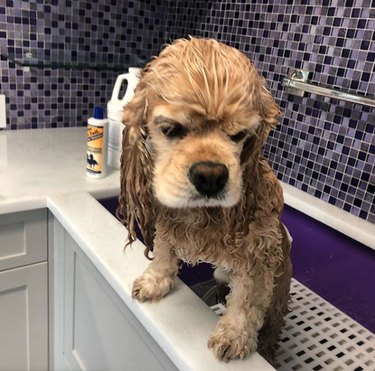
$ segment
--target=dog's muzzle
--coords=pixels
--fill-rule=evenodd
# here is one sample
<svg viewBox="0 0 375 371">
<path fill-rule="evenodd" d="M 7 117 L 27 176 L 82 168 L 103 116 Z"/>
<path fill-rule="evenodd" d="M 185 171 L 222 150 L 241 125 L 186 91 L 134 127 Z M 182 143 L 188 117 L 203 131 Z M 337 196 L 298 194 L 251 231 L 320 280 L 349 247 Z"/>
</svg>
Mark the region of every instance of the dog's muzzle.
<svg viewBox="0 0 375 371">
<path fill-rule="evenodd" d="M 189 178 L 190 182 L 194 185 L 197 191 L 202 195 L 208 198 L 212 197 L 216 197 L 224 188 L 228 180 L 229 175 L 228 168 L 224 164 L 210 161 L 203 162 L 198 162 L 193 164 L 189 170 Z"/>
</svg>

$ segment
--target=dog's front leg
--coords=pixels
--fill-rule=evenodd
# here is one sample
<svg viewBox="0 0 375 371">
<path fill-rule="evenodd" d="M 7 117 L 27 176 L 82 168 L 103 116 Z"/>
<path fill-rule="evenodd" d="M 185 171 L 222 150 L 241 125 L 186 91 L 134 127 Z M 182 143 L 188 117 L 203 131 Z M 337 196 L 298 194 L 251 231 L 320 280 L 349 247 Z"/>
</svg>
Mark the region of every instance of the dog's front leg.
<svg viewBox="0 0 375 371">
<path fill-rule="evenodd" d="M 244 358 L 251 352 L 255 351 L 257 347 L 257 335 L 263 324 L 265 313 L 270 304 L 273 290 L 273 274 L 270 272 L 265 272 L 251 277 L 245 274 L 234 274 L 230 281 L 231 292 L 227 297 L 227 311 L 220 319 L 213 334 L 211 336 L 208 342 L 208 346 L 212 349 L 217 357 L 225 361 L 236 358 Z"/>
<path fill-rule="evenodd" d="M 175 283 L 175 279 L 178 272 L 178 265 L 179 261 L 170 245 L 167 242 L 160 239 L 156 235 L 154 242 L 154 251 L 153 249 L 154 258 L 143 274 L 135 280 L 133 284 L 132 295 L 135 298 L 140 301 L 156 301 L 167 295 Z"/>
</svg>

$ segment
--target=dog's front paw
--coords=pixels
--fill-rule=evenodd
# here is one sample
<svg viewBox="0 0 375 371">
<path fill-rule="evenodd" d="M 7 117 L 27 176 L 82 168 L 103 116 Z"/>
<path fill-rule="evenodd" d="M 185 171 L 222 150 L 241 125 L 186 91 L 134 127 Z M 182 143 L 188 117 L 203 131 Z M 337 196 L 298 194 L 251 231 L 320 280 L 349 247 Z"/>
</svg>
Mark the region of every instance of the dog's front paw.
<svg viewBox="0 0 375 371">
<path fill-rule="evenodd" d="M 248 354 L 256 350 L 257 346 L 257 336 L 251 336 L 247 330 L 242 328 L 235 328 L 227 324 L 221 324 L 219 323 L 215 331 L 208 340 L 208 347 L 212 349 L 217 358 L 226 362 L 232 359 L 240 358 L 241 359 L 245 358 Z"/>
<path fill-rule="evenodd" d="M 134 281 L 133 286 L 132 293 L 132 297 L 140 301 L 157 301 L 169 293 L 175 281 L 170 277 L 156 277 L 149 273 L 145 273 Z"/>
</svg>

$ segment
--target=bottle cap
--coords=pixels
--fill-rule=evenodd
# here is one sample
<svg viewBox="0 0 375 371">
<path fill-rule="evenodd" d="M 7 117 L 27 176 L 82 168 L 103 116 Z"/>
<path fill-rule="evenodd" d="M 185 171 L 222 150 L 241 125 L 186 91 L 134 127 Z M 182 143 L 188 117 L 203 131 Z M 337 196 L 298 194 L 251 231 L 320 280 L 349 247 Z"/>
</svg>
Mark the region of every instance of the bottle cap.
<svg viewBox="0 0 375 371">
<path fill-rule="evenodd" d="M 104 119 L 104 109 L 101 107 L 98 106 L 94 107 L 94 116 L 92 116 L 96 119 Z"/>
</svg>

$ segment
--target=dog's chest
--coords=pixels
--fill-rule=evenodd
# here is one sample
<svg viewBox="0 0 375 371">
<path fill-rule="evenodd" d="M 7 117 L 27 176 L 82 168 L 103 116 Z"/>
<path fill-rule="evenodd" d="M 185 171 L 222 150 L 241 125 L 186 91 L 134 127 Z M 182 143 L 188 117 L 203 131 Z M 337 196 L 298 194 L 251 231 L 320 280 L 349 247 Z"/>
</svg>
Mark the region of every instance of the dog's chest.
<svg viewBox="0 0 375 371">
<path fill-rule="evenodd" d="M 202 262 L 206 262 L 214 264 L 222 264 L 230 256 L 227 242 L 228 236 L 228 230 L 223 222 L 218 218 L 211 218 L 206 215 L 194 214 L 170 218 L 163 219 L 162 227 L 157 229 L 164 235 L 163 238 L 167 239 L 170 245 L 173 249 L 178 257 L 184 261 L 192 264 Z"/>
<path fill-rule="evenodd" d="M 223 249 L 220 237 L 219 239 L 217 235 L 211 235 L 202 231 L 197 230 L 195 234 L 190 231 L 178 238 L 171 238 L 170 241 L 177 256 L 184 261 L 189 263 L 208 262 L 213 264 L 218 263 L 218 258 L 223 254 L 219 254 Z"/>
</svg>

